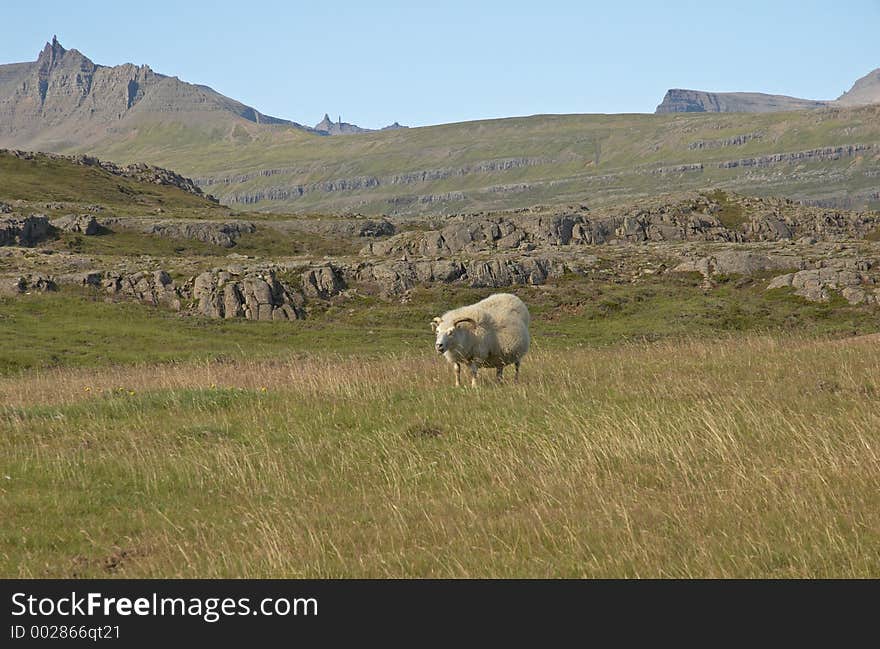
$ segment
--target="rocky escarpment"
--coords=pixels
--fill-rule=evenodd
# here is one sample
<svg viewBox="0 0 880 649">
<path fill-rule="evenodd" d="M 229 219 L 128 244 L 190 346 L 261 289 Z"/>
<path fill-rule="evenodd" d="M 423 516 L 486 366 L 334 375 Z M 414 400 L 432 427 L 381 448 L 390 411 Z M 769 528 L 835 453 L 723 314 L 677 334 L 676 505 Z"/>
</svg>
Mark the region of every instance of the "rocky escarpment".
<svg viewBox="0 0 880 649">
<path fill-rule="evenodd" d="M 436 257 L 492 251 L 528 251 L 547 246 L 571 246 L 629 242 L 725 241 L 730 242 L 773 241 L 812 236 L 825 239 L 862 238 L 880 225 L 880 214 L 819 209 L 802 206 L 783 199 L 742 198 L 736 203 L 719 202 L 704 195 L 695 195 L 691 198 L 673 203 L 593 212 L 582 207 L 550 212 L 526 210 L 495 215 L 480 214 L 451 217 L 441 229 L 402 233 L 386 240 L 369 243 L 360 252 L 367 256 L 395 256 Z"/>
<path fill-rule="evenodd" d="M 750 113 L 801 110 L 820 108 L 829 105 L 829 102 L 801 99 L 787 96 L 745 92 L 719 93 L 685 89 L 669 89 L 655 111 L 656 114 L 687 112 L 746 112 Z"/>
<path fill-rule="evenodd" d="M 782 153 L 735 160 L 724 161 L 717 163 L 718 168 L 731 169 L 739 167 L 765 167 L 782 163 L 794 163 L 818 161 L 832 161 L 847 157 L 851 157 L 874 150 L 875 146 L 871 144 L 854 144 L 842 146 L 830 147 L 787 153 Z"/>
<path fill-rule="evenodd" d="M 461 167 L 430 169 L 384 176 L 359 176 L 291 186 L 286 185 L 245 192 L 232 192 L 226 199 L 229 203 L 252 204 L 267 200 L 278 201 L 290 200 L 313 193 L 327 193 L 373 189 L 385 186 L 406 185 L 437 181 L 474 174 L 491 173 L 539 165 L 547 162 L 546 158 L 507 158 L 485 161 Z M 241 176 L 230 177 L 228 185 L 242 182 Z"/>
<path fill-rule="evenodd" d="M 39 153 L 27 151 L 0 149 L 0 155 L 8 155 L 19 159 L 38 162 L 46 160 L 63 160 L 80 166 L 95 167 L 114 175 L 131 179 L 146 183 L 175 187 L 184 191 L 217 203 L 217 199 L 212 196 L 204 194 L 201 188 L 197 186 L 193 180 L 170 170 L 143 163 L 136 163 L 122 166 L 87 155 L 64 155 L 49 153 Z"/>
</svg>

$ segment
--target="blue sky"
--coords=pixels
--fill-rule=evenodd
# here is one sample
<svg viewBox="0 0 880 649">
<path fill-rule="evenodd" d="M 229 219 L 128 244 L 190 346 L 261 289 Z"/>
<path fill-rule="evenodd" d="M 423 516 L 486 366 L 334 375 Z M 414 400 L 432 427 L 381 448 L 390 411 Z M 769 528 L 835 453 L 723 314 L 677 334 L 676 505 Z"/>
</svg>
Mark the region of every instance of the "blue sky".
<svg viewBox="0 0 880 649">
<path fill-rule="evenodd" d="M 562 2 L 489 2 L 449 0 L 437 3 L 314 1 L 306 3 L 269 0 L 200 2 L 152 0 L 148 3 L 89 1 L 4 1 L 0 62 L 33 61 L 44 43 L 55 33 L 66 48 L 77 48 L 99 64 L 147 63 L 157 71 L 206 85 L 269 114 L 313 125 L 327 112 L 363 126 L 378 127 L 397 120 L 410 126 L 539 113 L 653 112 L 667 88 L 680 87 L 720 91 L 749 90 L 819 99 L 837 98 L 857 78 L 880 66 L 880 0 L 695 2 Z"/>
</svg>

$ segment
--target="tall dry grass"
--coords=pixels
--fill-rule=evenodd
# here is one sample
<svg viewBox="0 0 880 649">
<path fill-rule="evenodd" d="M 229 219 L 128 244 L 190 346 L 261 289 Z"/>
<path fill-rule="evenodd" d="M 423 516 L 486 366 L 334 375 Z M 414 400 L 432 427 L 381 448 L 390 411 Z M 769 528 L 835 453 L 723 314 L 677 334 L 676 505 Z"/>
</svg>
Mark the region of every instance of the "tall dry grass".
<svg viewBox="0 0 880 649">
<path fill-rule="evenodd" d="M 401 356 L 367 360 L 323 355 L 268 361 L 115 367 L 105 370 L 53 370 L 0 381 L 0 572 L 1 576 L 258 577 L 877 577 L 880 573 L 880 356 L 876 337 L 831 342 L 785 337 L 747 337 L 716 342 L 695 340 L 530 355 L 520 384 L 495 385 L 487 371 L 478 390 L 453 389 L 450 368 L 432 356 Z"/>
</svg>

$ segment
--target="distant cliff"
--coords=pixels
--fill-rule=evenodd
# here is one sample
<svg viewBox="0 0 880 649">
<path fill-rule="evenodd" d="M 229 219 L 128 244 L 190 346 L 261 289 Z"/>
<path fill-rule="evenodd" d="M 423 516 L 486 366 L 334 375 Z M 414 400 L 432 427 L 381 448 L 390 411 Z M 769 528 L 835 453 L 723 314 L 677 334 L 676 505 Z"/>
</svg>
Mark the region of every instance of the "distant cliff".
<svg viewBox="0 0 880 649">
<path fill-rule="evenodd" d="M 838 98 L 837 103 L 846 106 L 853 106 L 880 103 L 880 67 L 869 73 L 855 82 L 851 89 Z"/>
<path fill-rule="evenodd" d="M 657 106 L 655 113 L 702 112 L 732 112 L 755 113 L 813 109 L 827 106 L 830 102 L 801 99 L 787 96 L 758 93 L 735 92 L 731 93 L 717 93 L 684 89 L 669 89 L 661 104 Z"/>
</svg>

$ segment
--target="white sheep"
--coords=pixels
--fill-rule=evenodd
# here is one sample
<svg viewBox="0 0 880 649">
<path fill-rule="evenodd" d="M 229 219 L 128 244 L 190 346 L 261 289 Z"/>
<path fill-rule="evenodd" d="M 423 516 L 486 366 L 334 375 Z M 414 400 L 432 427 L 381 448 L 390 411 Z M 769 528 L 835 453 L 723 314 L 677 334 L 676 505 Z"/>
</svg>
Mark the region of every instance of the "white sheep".
<svg viewBox="0 0 880 649">
<path fill-rule="evenodd" d="M 519 298 L 511 294 L 502 293 L 492 295 L 474 304 L 448 311 L 441 316 L 433 319 L 431 325 L 436 334 L 435 349 L 454 365 L 455 385 L 460 386 L 461 364 L 467 365 L 471 372 L 471 385 L 475 388 L 478 367 L 495 367 L 498 381 L 502 379 L 504 365 L 515 364 L 515 380 L 518 380 L 521 360 L 529 349 L 530 339 L 529 331 L 530 317 L 527 307 Z"/>
</svg>

